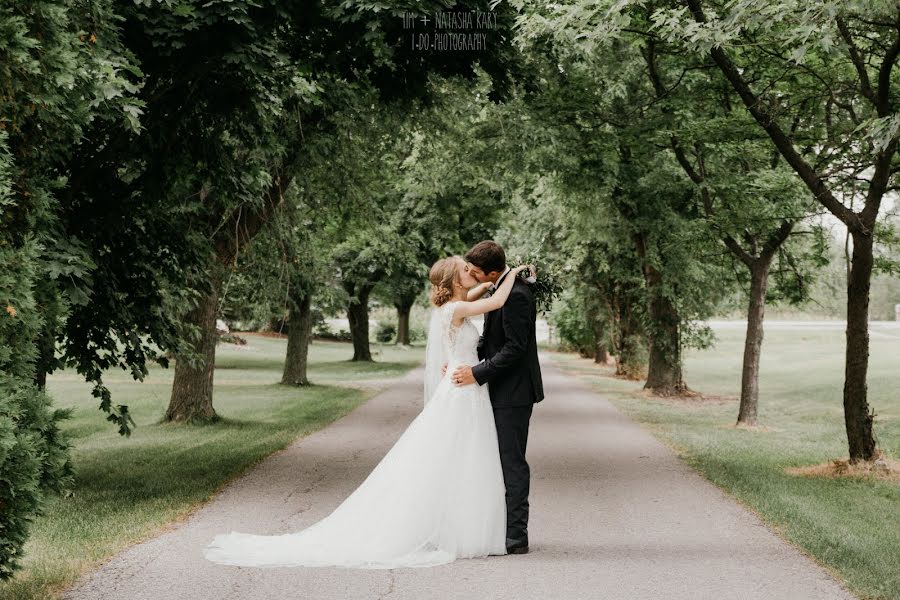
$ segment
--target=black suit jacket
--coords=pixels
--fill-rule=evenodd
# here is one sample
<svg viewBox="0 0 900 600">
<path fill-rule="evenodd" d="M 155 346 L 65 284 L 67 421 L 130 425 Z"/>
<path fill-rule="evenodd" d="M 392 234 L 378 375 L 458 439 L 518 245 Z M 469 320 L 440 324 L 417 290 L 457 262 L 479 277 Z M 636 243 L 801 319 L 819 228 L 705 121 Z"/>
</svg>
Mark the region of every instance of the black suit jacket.
<svg viewBox="0 0 900 600">
<path fill-rule="evenodd" d="M 472 367 L 472 374 L 480 386 L 490 382 L 489 391 L 493 407 L 499 408 L 531 405 L 542 400 L 544 395 L 538 358 L 535 325 L 537 312 L 532 290 L 523 280 L 517 279 L 505 304 L 499 309 L 486 314 L 483 333 L 478 343 L 478 356 L 483 361 Z M 499 288 L 502 278 L 496 284 Z"/>
</svg>

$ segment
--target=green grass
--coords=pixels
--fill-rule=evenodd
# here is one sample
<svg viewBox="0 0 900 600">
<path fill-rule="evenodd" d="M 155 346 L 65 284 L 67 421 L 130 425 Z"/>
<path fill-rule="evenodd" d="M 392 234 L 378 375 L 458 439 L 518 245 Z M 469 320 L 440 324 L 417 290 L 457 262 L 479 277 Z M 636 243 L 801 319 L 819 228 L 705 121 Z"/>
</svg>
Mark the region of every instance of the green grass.
<svg viewBox="0 0 900 600">
<path fill-rule="evenodd" d="M 704 394 L 726 396 L 720 401 L 665 401 L 636 395 L 643 383 L 612 379 L 611 368 L 594 366 L 592 362 L 572 355 L 556 354 L 553 358 L 564 368 L 580 375 L 624 412 L 647 427 L 694 468 L 756 512 L 785 538 L 812 556 L 862 598 L 900 600 L 900 484 L 883 481 L 797 477 L 785 473 L 785 467 L 813 465 L 848 456 L 843 422 L 842 401 L 844 339 L 842 330 L 780 331 L 770 327 L 766 334 L 761 365 L 759 431 L 732 428 L 737 416 L 743 342 L 743 330 L 721 330 L 715 349 L 691 352 L 685 361 L 685 378 L 691 388 Z M 890 456 L 900 458 L 900 339 L 889 332 L 871 337 L 868 403 L 876 409 L 876 434 L 881 448 Z"/>
<path fill-rule="evenodd" d="M 217 351 L 214 404 L 222 420 L 213 424 L 192 426 L 159 423 L 169 400 L 174 369 L 152 368 L 144 384 L 135 382 L 123 371 L 109 371 L 105 377 L 116 403 L 128 404 L 138 426 L 130 438 L 121 438 L 103 417 L 87 385 L 75 373 L 63 372 L 49 377 L 48 388 L 58 407 L 74 407 L 73 417 L 63 426 L 73 443 L 73 459 L 77 475 L 73 496 L 51 498 L 45 515 L 37 518 L 25 549 L 24 568 L 13 581 L 0 584 L 0 599 L 39 600 L 56 597 L 83 572 L 127 546 L 158 533 L 165 524 L 181 518 L 210 498 L 220 486 L 271 453 L 345 415 L 375 393 L 380 381 L 401 375 L 422 361 L 423 348 L 404 350 L 391 346 L 373 345 L 376 363 L 350 363 L 351 345 L 317 341 L 310 347 L 310 387 L 296 388 L 279 385 L 286 340 L 248 335 L 248 346 L 220 345 Z"/>
</svg>

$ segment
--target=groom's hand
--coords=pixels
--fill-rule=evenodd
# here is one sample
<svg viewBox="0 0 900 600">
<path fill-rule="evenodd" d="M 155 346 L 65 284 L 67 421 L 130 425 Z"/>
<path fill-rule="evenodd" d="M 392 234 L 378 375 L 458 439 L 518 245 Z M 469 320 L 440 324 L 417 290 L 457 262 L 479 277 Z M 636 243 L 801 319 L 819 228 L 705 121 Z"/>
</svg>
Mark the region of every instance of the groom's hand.
<svg viewBox="0 0 900 600">
<path fill-rule="evenodd" d="M 455 386 L 462 386 L 477 383 L 472 373 L 472 368 L 469 366 L 460 366 L 454 371 L 452 379 Z"/>
<path fill-rule="evenodd" d="M 443 363 L 441 370 L 441 375 L 442 377 L 446 375 L 448 364 L 446 361 L 445 363 Z"/>
</svg>

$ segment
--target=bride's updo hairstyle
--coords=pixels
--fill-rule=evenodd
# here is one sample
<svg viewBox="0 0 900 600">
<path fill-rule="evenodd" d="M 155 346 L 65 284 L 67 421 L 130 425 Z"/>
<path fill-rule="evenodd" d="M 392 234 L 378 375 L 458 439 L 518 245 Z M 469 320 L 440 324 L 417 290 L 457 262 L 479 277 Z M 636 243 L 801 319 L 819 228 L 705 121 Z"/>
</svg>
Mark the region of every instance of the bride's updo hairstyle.
<svg viewBox="0 0 900 600">
<path fill-rule="evenodd" d="M 435 306 L 439 307 L 448 302 L 453 295 L 453 285 L 458 279 L 458 269 L 461 262 L 461 257 L 457 256 L 451 256 L 439 260 L 432 266 L 429 274 L 429 278 L 432 285 L 430 297 L 432 302 Z"/>
</svg>

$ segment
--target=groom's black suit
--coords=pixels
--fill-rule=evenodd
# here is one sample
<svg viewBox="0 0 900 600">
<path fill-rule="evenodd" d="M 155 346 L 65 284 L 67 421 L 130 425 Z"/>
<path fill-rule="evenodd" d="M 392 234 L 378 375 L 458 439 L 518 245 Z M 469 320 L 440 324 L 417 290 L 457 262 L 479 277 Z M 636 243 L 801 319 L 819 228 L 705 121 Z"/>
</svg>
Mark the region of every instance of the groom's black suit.
<svg viewBox="0 0 900 600">
<path fill-rule="evenodd" d="M 529 509 L 528 498 L 530 483 L 530 470 L 525 457 L 529 423 L 534 403 L 541 401 L 544 396 L 537 351 L 535 324 L 537 311 L 532 292 L 527 283 L 517 279 L 505 304 L 499 309 L 486 314 L 483 332 L 478 345 L 478 356 L 483 361 L 472 367 L 473 376 L 479 385 L 490 382 L 489 391 L 493 408 L 501 461 L 506 490 L 507 512 L 507 538 L 514 540 L 527 540 L 527 526 Z M 498 287 L 509 273 L 495 282 Z"/>
</svg>

